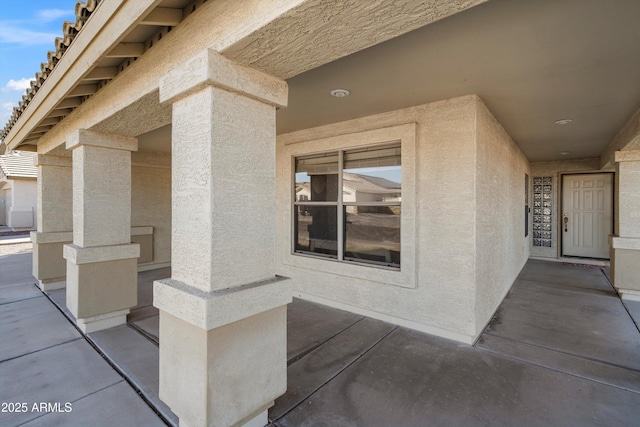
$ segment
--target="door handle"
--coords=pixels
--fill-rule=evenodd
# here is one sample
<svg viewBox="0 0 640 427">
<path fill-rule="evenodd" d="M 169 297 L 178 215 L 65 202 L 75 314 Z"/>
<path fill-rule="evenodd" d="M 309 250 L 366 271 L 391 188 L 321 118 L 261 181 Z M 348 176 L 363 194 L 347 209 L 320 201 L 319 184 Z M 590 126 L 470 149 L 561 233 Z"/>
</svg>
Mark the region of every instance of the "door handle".
<svg viewBox="0 0 640 427">
<path fill-rule="evenodd" d="M 567 226 L 568 228 L 569 217 L 567 213 L 566 212 L 563 216 L 564 227 L 564 231 L 567 232 L 568 230 Z"/>
</svg>

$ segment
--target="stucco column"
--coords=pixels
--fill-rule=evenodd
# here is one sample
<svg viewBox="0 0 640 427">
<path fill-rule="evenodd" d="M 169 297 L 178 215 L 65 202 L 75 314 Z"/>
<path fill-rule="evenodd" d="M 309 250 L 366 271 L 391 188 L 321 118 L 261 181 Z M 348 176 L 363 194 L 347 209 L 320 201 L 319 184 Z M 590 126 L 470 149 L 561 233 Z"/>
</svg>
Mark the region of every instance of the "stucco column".
<svg viewBox="0 0 640 427">
<path fill-rule="evenodd" d="M 154 305 L 160 309 L 160 397 L 179 417 L 181 426 L 200 426 L 267 425 L 267 410 L 286 389 L 286 306 L 291 300 L 291 280 L 275 275 L 275 109 L 287 105 L 287 86 L 285 82 L 230 61 L 214 51 L 205 50 L 166 76 L 160 82 L 160 101 L 172 103 L 172 278 L 154 282 Z"/>
<path fill-rule="evenodd" d="M 66 146 L 73 151 L 73 244 L 64 245 L 64 256 L 67 261 L 67 307 L 76 318 L 78 326 L 86 333 L 92 332 L 125 323 L 129 309 L 137 304 L 137 260 L 140 251 L 138 244 L 131 244 L 131 151 L 137 150 L 137 139 L 113 135 L 106 135 L 80 129 L 68 136 Z"/>
<path fill-rule="evenodd" d="M 72 242 L 72 224 L 73 220 L 72 209 L 72 165 L 71 158 L 38 154 L 34 161 L 38 171 L 37 186 L 37 232 L 31 232 L 31 239 L 33 243 L 33 275 L 39 280 L 39 287 L 43 290 L 52 290 L 66 287 L 66 261 L 63 256 L 63 245 Z"/>
<path fill-rule="evenodd" d="M 611 266 L 614 285 L 623 299 L 627 299 L 640 301 L 640 150 L 631 150 L 629 151 L 616 151 L 615 156 L 618 187 L 617 202 L 617 219 L 616 234 L 612 239 L 612 249 Z"/>
</svg>

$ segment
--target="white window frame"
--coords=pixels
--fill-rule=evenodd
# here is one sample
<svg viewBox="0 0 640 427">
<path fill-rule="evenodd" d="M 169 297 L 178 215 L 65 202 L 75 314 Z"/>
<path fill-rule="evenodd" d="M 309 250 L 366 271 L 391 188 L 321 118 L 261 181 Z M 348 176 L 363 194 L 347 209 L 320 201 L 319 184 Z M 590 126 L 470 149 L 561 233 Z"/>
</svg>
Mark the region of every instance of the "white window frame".
<svg viewBox="0 0 640 427">
<path fill-rule="evenodd" d="M 375 282 L 382 284 L 411 288 L 416 288 L 416 249 L 417 245 L 416 210 L 416 123 L 395 126 L 288 144 L 283 147 L 283 157 L 290 160 L 285 163 L 288 170 L 287 192 L 289 196 L 286 219 L 288 223 L 287 245 L 283 245 L 282 262 L 290 266 Z M 293 207 L 295 198 L 295 157 L 337 151 L 346 151 L 359 148 L 380 146 L 398 141 L 401 145 L 402 179 L 402 197 L 400 221 L 401 245 L 401 256 L 400 269 L 362 263 L 346 262 L 314 255 L 295 252 L 293 243 L 294 235 Z"/>
</svg>

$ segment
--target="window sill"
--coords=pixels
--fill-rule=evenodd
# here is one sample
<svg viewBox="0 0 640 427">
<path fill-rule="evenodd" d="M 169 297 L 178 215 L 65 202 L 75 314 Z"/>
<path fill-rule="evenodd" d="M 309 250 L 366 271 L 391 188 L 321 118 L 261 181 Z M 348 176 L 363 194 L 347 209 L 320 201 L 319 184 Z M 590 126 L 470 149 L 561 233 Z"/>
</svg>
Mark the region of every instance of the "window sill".
<svg viewBox="0 0 640 427">
<path fill-rule="evenodd" d="M 327 260 L 337 262 L 344 264 L 354 265 L 373 268 L 378 268 L 391 271 L 401 271 L 401 267 L 397 267 L 381 263 L 369 262 L 360 262 L 356 260 L 346 259 L 339 261 L 335 256 L 331 256 L 320 254 L 307 253 L 302 251 L 298 252 L 292 252 L 291 255 L 301 256 L 309 258 L 316 259 Z"/>
<path fill-rule="evenodd" d="M 284 262 L 288 266 L 351 278 L 374 282 L 384 285 L 389 285 L 412 289 L 416 287 L 415 275 L 412 268 L 407 267 L 406 269 L 372 264 L 359 263 L 351 261 L 340 261 L 336 259 L 322 257 L 301 253 L 293 252 L 295 253 L 289 253 Z"/>
</svg>

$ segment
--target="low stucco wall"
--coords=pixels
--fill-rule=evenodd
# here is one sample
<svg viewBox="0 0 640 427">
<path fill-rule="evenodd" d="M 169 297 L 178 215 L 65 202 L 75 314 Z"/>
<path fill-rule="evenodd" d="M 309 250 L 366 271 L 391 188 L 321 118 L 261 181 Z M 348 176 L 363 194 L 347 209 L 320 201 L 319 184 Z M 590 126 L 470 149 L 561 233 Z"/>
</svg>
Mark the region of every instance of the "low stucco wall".
<svg viewBox="0 0 640 427">
<path fill-rule="evenodd" d="M 168 264 L 171 260 L 171 179 L 170 156 L 152 153 L 135 153 L 132 158 L 132 184 L 131 227 L 153 227 L 153 259 L 150 264 Z"/>
<path fill-rule="evenodd" d="M 464 342 L 472 342 L 491 316 L 528 257 L 528 245 L 524 237 L 524 175 L 528 170 L 528 162 L 476 96 L 467 96 L 279 136 L 277 162 L 278 227 L 277 260 L 278 273 L 293 278 L 295 295 Z M 392 139 L 394 129 L 404 129 L 413 124 L 415 140 L 414 158 L 406 158 L 403 139 L 402 258 L 413 257 L 396 275 L 386 270 L 300 256 L 292 254 L 292 156 L 333 149 L 343 140 L 361 144 L 364 136 L 387 132 Z M 496 193 L 508 201 L 495 221 L 480 224 L 483 234 L 477 237 L 476 217 L 487 209 L 477 207 L 477 194 L 494 197 Z M 505 258 L 489 260 L 476 255 L 479 247 L 483 252 L 498 241 Z M 497 274 L 487 269 L 477 270 L 478 263 L 498 262 Z M 486 171 L 492 171 L 497 163 L 507 171 L 494 180 Z M 415 219 L 415 228 L 410 234 L 406 232 L 404 219 Z M 415 188 L 407 186 L 407 172 L 414 176 Z M 497 235 L 491 230 L 500 221 Z M 478 138 L 477 123 L 483 128 Z"/>
</svg>

